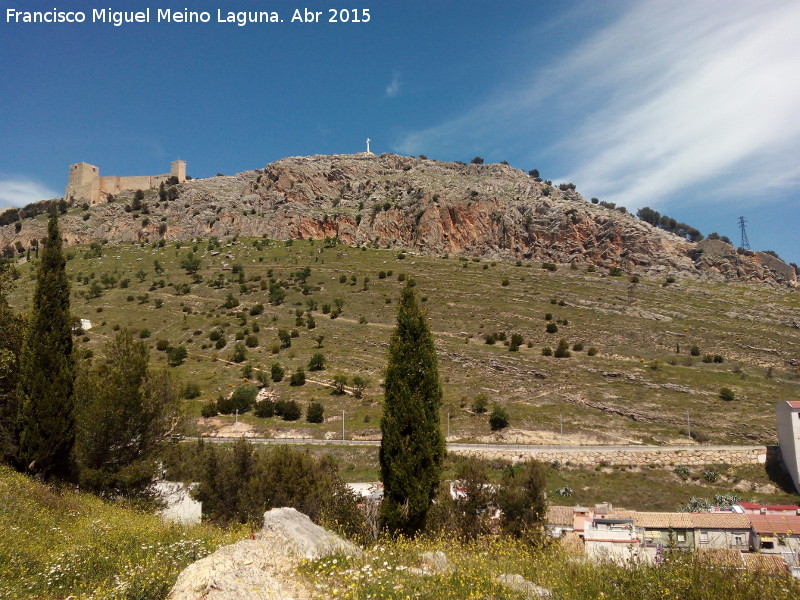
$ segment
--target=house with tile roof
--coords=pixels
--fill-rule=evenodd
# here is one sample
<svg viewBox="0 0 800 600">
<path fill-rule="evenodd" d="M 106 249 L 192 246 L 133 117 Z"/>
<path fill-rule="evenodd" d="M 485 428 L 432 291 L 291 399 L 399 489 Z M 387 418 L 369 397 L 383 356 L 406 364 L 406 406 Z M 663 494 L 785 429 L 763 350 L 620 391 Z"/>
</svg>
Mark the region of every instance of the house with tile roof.
<svg viewBox="0 0 800 600">
<path fill-rule="evenodd" d="M 767 505 L 750 502 L 742 501 L 735 504 L 734 508 L 738 507 L 740 509 L 736 511 L 745 514 L 785 515 L 790 514 L 800 515 L 800 506 L 796 505 Z"/>
<path fill-rule="evenodd" d="M 718 549 L 730 549 L 738 551 L 748 551 L 750 546 L 750 523 L 746 515 L 734 513 L 671 513 L 637 512 L 632 519 L 643 542 L 644 549 L 643 557 L 654 558 L 660 548 L 695 549 L 699 550 Z"/>
<path fill-rule="evenodd" d="M 776 404 L 776 420 L 781 457 L 784 466 L 789 473 L 796 489 L 800 494 L 800 401 L 784 401 Z"/>
<path fill-rule="evenodd" d="M 791 566 L 800 566 L 800 515 L 772 515 L 750 514 L 746 517 L 750 520 L 753 535 L 752 546 L 759 552 L 769 554 L 780 554 Z"/>
</svg>

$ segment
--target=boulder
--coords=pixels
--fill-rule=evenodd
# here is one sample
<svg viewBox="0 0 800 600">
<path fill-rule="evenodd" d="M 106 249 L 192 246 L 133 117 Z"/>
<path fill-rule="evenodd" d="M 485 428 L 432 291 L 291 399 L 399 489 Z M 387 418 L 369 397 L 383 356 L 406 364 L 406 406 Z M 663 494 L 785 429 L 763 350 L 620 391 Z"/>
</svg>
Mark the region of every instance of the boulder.
<svg viewBox="0 0 800 600">
<path fill-rule="evenodd" d="M 257 600 L 276 598 L 287 600 L 306 598 L 310 596 L 297 580 L 295 569 L 301 559 L 314 559 L 337 553 L 352 554 L 360 551 L 357 546 L 315 524 L 305 515 L 292 508 L 278 508 L 265 513 L 263 528 L 253 540 L 245 540 L 220 548 L 210 555 L 188 566 L 179 576 L 168 597 L 171 600 Z"/>
<path fill-rule="evenodd" d="M 526 579 L 522 576 L 518 574 L 502 574 L 497 577 L 498 582 L 504 587 L 519 592 L 526 594 L 526 598 L 530 600 L 537 599 L 549 598 L 553 595 L 551 591 L 532 582 Z"/>
<path fill-rule="evenodd" d="M 344 554 L 349 555 L 361 553 L 356 545 L 325 529 L 313 523 L 307 516 L 293 508 L 278 508 L 268 511 L 264 516 L 264 526 L 256 538 L 265 539 L 270 539 L 281 546 L 286 552 L 305 559 L 315 559 L 334 554 Z"/>
</svg>

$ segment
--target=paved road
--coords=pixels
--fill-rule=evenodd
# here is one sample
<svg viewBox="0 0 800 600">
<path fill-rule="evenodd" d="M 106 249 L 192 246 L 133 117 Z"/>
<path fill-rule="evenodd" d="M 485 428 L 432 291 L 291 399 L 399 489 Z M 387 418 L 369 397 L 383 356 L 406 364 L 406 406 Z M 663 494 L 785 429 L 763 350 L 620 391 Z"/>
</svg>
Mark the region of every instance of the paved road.
<svg viewBox="0 0 800 600">
<path fill-rule="evenodd" d="M 568 452 L 581 451 L 585 452 L 600 451 L 662 451 L 695 450 L 711 451 L 722 450 L 744 451 L 749 450 L 763 450 L 766 446 L 732 445 L 718 445 L 714 446 L 698 445 L 672 446 L 620 445 L 539 445 L 515 444 L 453 443 L 447 443 L 447 450 L 513 451 L 528 452 L 551 452 L 555 451 Z M 380 441 L 352 440 L 330 440 L 299 438 L 280 439 L 268 438 L 245 438 L 250 442 L 260 444 L 289 445 L 321 445 L 354 446 L 380 446 Z M 218 443 L 229 443 L 237 441 L 239 437 L 183 437 L 183 441 L 196 441 L 202 438 L 205 442 Z"/>
</svg>

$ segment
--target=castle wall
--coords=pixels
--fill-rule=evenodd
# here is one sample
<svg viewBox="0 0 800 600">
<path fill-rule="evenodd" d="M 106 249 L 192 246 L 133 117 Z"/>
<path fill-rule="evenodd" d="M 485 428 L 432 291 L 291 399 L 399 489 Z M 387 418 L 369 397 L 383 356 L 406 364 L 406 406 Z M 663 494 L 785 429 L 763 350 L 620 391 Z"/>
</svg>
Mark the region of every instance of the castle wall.
<svg viewBox="0 0 800 600">
<path fill-rule="evenodd" d="M 161 183 L 166 184 L 171 177 L 177 177 L 179 183 L 183 183 L 186 179 L 185 172 L 185 161 L 174 161 L 171 165 L 171 173 L 151 176 L 132 176 L 128 177 L 110 176 L 100 177 L 98 167 L 85 163 L 78 163 L 70 167 L 69 177 L 64 197 L 69 201 L 73 199 L 78 203 L 88 202 L 93 205 L 105 201 L 108 194 L 116 194 L 123 191 L 147 190 L 159 187 Z"/>
</svg>

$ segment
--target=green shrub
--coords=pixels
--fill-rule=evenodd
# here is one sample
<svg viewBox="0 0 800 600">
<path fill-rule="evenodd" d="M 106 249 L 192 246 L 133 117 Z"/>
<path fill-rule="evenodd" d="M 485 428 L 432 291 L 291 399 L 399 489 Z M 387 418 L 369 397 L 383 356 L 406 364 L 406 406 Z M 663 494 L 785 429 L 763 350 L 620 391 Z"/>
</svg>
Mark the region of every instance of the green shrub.
<svg viewBox="0 0 800 600">
<path fill-rule="evenodd" d="M 308 363 L 308 371 L 320 371 L 325 369 L 325 356 L 321 353 L 314 353 Z"/>
<path fill-rule="evenodd" d="M 188 354 L 186 348 L 182 345 L 178 346 L 172 347 L 167 351 L 168 361 L 170 366 L 177 366 L 181 365 L 186 358 Z"/>
<path fill-rule="evenodd" d="M 727 387 L 722 387 L 719 392 L 719 398 L 724 401 L 731 401 L 735 400 L 735 395 L 734 391 Z"/>
<path fill-rule="evenodd" d="M 323 405 L 319 402 L 312 402 L 307 406 L 306 417 L 307 422 L 312 423 L 322 423 L 324 419 L 324 409 Z"/>
<path fill-rule="evenodd" d="M 485 393 L 481 392 L 473 400 L 472 405 L 472 409 L 475 414 L 482 414 L 487 411 L 488 401 L 488 397 Z"/>
<path fill-rule="evenodd" d="M 597 348 L 593 347 L 589 347 L 587 351 L 587 355 L 590 356 L 594 356 L 598 354 L 598 352 Z"/>
<path fill-rule="evenodd" d="M 276 362 L 271 365 L 270 373 L 272 381 L 277 383 L 283 380 L 285 374 L 285 370 L 280 364 Z"/>
<path fill-rule="evenodd" d="M 211 401 L 204 404 L 201 408 L 201 416 L 204 418 L 210 418 L 218 415 L 217 403 L 215 401 Z"/>
<path fill-rule="evenodd" d="M 284 421 L 295 421 L 299 419 L 301 415 L 301 409 L 299 404 L 294 400 L 289 400 L 285 401 L 279 401 L 276 405 L 276 415 L 278 412 Z"/>
<path fill-rule="evenodd" d="M 514 333 L 511 337 L 509 347 L 509 351 L 515 352 L 518 351 L 519 347 L 523 344 L 524 340 L 522 335 L 518 333 Z"/>
<path fill-rule="evenodd" d="M 507 427 L 510 419 L 507 411 L 503 406 L 495 405 L 489 418 L 490 427 L 493 432 Z"/>
<path fill-rule="evenodd" d="M 551 321 L 552 322 L 548 322 L 546 328 L 546 332 L 550 334 L 553 334 L 558 332 L 558 327 L 555 323 Z"/>
<path fill-rule="evenodd" d="M 561 339 L 557 347 L 554 352 L 554 357 L 559 358 L 568 358 L 572 356 L 569 350 L 569 345 L 565 339 Z"/>
<path fill-rule="evenodd" d="M 240 342 L 235 344 L 232 356 L 231 357 L 232 362 L 239 363 L 243 362 L 246 358 L 246 350 L 245 345 Z"/>
<path fill-rule="evenodd" d="M 251 334 L 245 337 L 245 345 L 249 348 L 254 348 L 258 346 L 258 338 L 255 334 Z"/>
<path fill-rule="evenodd" d="M 542 354 L 542 356 L 552 356 L 552 354 L 553 352 L 551 347 L 543 347 L 541 352 Z"/>
<path fill-rule="evenodd" d="M 290 375 L 290 386 L 300 386 L 304 385 L 306 381 L 304 368 L 298 367 L 296 371 Z"/>
<path fill-rule="evenodd" d="M 264 399 L 259 401 L 254 404 L 254 416 L 261 418 L 272 418 L 275 414 L 275 401 L 268 399 Z"/>
<path fill-rule="evenodd" d="M 239 413 L 243 413 L 249 411 L 252 407 L 259 390 L 256 385 L 243 384 L 236 387 L 231 397 L 234 410 L 238 409 Z"/>
<path fill-rule="evenodd" d="M 690 349 L 690 355 L 693 356 L 700 356 L 701 352 L 700 349 L 698 345 L 692 345 Z"/>
<path fill-rule="evenodd" d="M 197 397 L 201 395 L 201 390 L 199 386 L 196 382 L 191 381 L 185 383 L 182 392 L 182 397 L 186 399 L 192 399 Z"/>
</svg>

